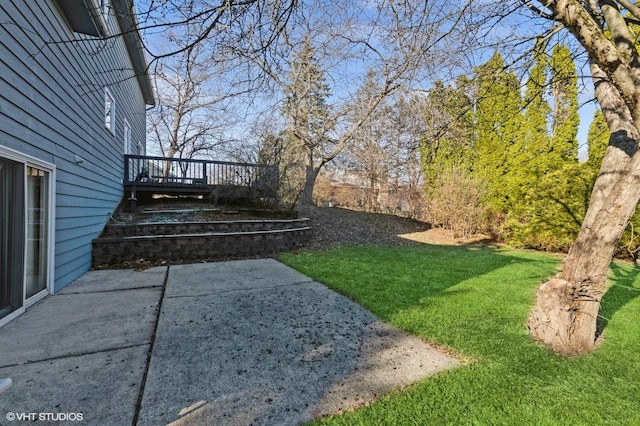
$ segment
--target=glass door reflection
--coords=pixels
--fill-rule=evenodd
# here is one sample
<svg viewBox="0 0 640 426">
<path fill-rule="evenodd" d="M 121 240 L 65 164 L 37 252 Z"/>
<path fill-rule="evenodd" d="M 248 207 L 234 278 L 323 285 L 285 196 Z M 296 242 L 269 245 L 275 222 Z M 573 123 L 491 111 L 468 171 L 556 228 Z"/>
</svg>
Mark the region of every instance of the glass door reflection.
<svg viewBox="0 0 640 426">
<path fill-rule="evenodd" d="M 48 253 L 48 213 L 49 209 L 48 198 L 48 188 L 49 172 L 33 167 L 27 166 L 27 232 L 26 265 L 25 299 L 28 299 L 47 289 Z"/>
</svg>

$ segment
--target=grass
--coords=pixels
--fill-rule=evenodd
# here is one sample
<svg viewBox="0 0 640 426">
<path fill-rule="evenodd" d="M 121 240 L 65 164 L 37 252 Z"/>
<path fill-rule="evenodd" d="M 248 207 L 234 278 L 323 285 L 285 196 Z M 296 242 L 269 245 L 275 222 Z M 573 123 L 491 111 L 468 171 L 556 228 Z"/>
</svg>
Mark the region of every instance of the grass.
<svg viewBox="0 0 640 426">
<path fill-rule="evenodd" d="M 465 361 L 463 366 L 382 397 L 367 407 L 337 416 L 319 420 L 317 424 L 340 425 L 440 425 L 444 424 L 467 425 L 640 425 L 640 311 L 640 271 L 630 265 L 614 264 L 611 271 L 611 286 L 603 301 L 601 314 L 605 320 L 604 343 L 593 353 L 569 359 L 557 356 L 532 341 L 526 331 L 526 318 L 534 300 L 535 289 L 544 280 L 556 272 L 560 262 L 557 257 L 536 253 L 485 248 L 426 246 L 420 247 L 352 247 L 323 252 L 307 252 L 283 255 L 282 261 L 352 298 L 386 321 L 447 349 Z"/>
</svg>

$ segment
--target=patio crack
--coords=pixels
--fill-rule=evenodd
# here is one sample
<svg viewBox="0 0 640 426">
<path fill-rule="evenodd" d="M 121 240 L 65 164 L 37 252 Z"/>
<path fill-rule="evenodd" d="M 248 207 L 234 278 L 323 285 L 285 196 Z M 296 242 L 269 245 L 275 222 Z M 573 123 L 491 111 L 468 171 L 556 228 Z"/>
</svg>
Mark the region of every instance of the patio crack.
<svg viewBox="0 0 640 426">
<path fill-rule="evenodd" d="M 27 365 L 31 365 L 46 362 L 65 359 L 98 354 L 111 352 L 141 347 L 149 345 L 149 343 L 140 343 L 136 344 L 114 347 L 110 348 L 103 348 L 98 350 L 81 352 L 75 353 L 71 353 L 39 359 L 31 360 L 27 360 L 24 362 L 18 362 L 4 365 L 0 365 L 0 368 L 7 368 Z"/>
<path fill-rule="evenodd" d="M 157 311 L 153 332 L 149 346 L 145 368 L 139 391 L 131 426 L 136 426 L 138 422 L 143 400 L 144 393 L 149 371 L 150 365 L 158 329 L 159 321 L 163 306 L 170 269 L 170 265 L 168 265 L 166 270 Z"/>
</svg>

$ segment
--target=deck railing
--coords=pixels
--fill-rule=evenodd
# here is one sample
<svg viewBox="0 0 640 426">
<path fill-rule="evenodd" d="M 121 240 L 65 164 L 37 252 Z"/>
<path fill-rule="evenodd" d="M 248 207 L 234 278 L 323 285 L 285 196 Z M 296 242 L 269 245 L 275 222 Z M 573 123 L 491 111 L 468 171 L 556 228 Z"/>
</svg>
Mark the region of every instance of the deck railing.
<svg viewBox="0 0 640 426">
<path fill-rule="evenodd" d="M 124 174 L 124 187 L 132 187 L 152 189 L 172 188 L 174 192 L 179 192 L 181 188 L 188 192 L 195 190 L 201 190 L 236 187 L 248 189 L 258 197 L 265 198 L 276 198 L 279 184 L 278 170 L 276 166 L 256 164 L 193 159 L 183 159 L 134 155 L 125 155 Z"/>
</svg>

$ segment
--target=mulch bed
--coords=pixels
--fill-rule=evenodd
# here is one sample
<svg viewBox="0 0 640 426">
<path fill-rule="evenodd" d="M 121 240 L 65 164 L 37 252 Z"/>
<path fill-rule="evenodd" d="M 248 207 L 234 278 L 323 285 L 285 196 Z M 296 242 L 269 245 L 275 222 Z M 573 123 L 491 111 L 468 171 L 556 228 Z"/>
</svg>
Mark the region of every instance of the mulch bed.
<svg viewBox="0 0 640 426">
<path fill-rule="evenodd" d="M 399 237 L 399 235 L 424 232 L 430 229 L 429 224 L 415 220 L 392 215 L 363 212 L 339 208 L 312 207 L 300 209 L 300 217 L 310 217 L 313 229 L 312 239 L 304 246 L 309 249 L 320 250 L 349 245 L 416 245 L 416 242 Z"/>
</svg>

